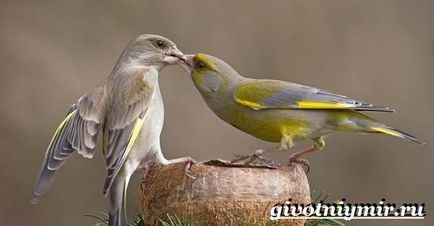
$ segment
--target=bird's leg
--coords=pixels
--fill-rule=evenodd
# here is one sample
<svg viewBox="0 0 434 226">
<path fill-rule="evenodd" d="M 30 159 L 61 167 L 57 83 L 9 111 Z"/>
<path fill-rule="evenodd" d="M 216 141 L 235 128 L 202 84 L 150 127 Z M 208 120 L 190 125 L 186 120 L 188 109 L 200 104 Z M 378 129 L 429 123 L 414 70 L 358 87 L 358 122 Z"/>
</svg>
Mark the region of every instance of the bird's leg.
<svg viewBox="0 0 434 226">
<path fill-rule="evenodd" d="M 160 149 L 158 150 L 157 150 L 154 157 L 157 164 L 166 165 L 184 162 L 186 162 L 185 170 L 185 174 L 189 177 L 193 179 L 195 179 L 195 177 L 191 175 L 191 167 L 193 163 L 197 163 L 197 161 L 190 157 L 185 157 L 168 160 L 163 156 L 161 149 Z"/>
<path fill-rule="evenodd" d="M 274 162 L 270 162 L 270 160 L 263 157 L 263 155 L 272 152 L 281 150 L 280 149 L 280 147 L 272 147 L 274 148 L 265 149 L 261 149 L 257 150 L 250 154 L 246 155 L 235 155 L 231 162 L 232 163 L 244 162 L 245 165 L 247 165 L 251 163 L 256 160 L 260 161 L 261 162 L 266 162 L 264 163 L 275 165 L 275 163 Z"/>
<path fill-rule="evenodd" d="M 278 147 L 272 147 L 274 148 L 256 150 L 256 151 L 248 155 L 238 155 L 234 156 L 234 159 L 230 162 L 233 163 L 243 162 L 244 165 L 248 165 L 253 162 L 256 161 L 259 163 L 266 163 L 267 165 L 268 166 L 273 167 L 277 167 L 278 164 L 275 161 L 267 159 L 263 156 L 264 154 L 277 151 L 286 150 L 287 150 L 293 146 L 292 136 L 283 135 L 281 139 L 281 145 Z"/>
<path fill-rule="evenodd" d="M 289 165 L 291 165 L 293 163 L 298 163 L 307 167 L 307 172 L 311 171 L 310 170 L 310 167 L 309 162 L 305 159 L 301 159 L 299 158 L 309 153 L 321 150 L 325 145 L 325 142 L 323 137 L 322 136 L 314 139 L 313 139 L 315 143 L 312 147 L 308 148 L 305 149 L 292 154 L 289 158 Z"/>
<path fill-rule="evenodd" d="M 292 154 L 290 156 L 288 162 L 289 160 L 289 165 L 292 165 L 292 163 L 297 163 L 307 167 L 307 172 L 311 171 L 310 170 L 310 167 L 309 162 L 305 159 L 300 159 L 300 157 L 311 152 L 312 152 L 316 151 L 313 145 L 312 147 L 310 147 Z"/>
<path fill-rule="evenodd" d="M 168 159 L 166 164 L 173 164 L 182 162 L 186 162 L 185 170 L 185 174 L 192 179 L 195 179 L 195 175 L 194 177 L 191 173 L 191 168 L 192 164 L 197 163 L 197 161 L 190 157 L 181 157 L 183 158 L 178 158 L 170 160 L 169 161 Z"/>
</svg>

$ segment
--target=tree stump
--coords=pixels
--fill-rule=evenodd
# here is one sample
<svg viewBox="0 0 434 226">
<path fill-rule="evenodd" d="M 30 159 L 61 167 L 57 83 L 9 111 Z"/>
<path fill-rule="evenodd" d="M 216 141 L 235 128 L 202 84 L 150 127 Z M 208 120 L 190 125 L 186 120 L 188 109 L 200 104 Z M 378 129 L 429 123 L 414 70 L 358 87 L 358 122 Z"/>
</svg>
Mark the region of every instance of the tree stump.
<svg viewBox="0 0 434 226">
<path fill-rule="evenodd" d="M 280 166 L 274 169 L 265 166 L 244 166 L 236 165 L 220 160 L 214 160 L 192 165 L 191 171 L 195 178 L 188 177 L 185 173 L 185 162 L 166 166 L 154 166 L 150 169 L 145 182 L 139 192 L 142 216 L 147 225 L 161 225 L 160 219 L 167 220 L 167 215 L 180 217 L 187 216 L 200 225 L 239 225 L 247 222 L 253 225 L 265 225 L 270 217 L 269 213 L 272 206 L 277 203 L 283 203 L 291 198 L 293 202 L 307 204 L 311 202 L 309 184 L 303 168 L 297 164 L 290 167 L 286 166 Z M 304 225 L 304 220 L 280 220 L 278 225 Z"/>
</svg>

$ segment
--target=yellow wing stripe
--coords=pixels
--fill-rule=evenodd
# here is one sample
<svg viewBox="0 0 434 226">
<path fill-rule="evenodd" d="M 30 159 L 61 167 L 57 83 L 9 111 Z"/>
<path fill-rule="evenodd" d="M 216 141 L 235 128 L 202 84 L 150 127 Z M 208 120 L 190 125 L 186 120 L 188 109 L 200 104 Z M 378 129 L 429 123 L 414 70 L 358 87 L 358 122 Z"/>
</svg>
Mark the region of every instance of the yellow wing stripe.
<svg viewBox="0 0 434 226">
<path fill-rule="evenodd" d="M 260 109 L 264 108 L 264 107 L 256 102 L 250 101 L 243 99 L 236 98 L 236 101 L 241 104 L 247 106 L 248 106 L 255 109 Z"/>
<path fill-rule="evenodd" d="M 77 110 L 75 110 L 73 111 L 65 117 L 65 119 L 63 120 L 55 131 L 55 132 L 49 144 L 48 148 L 50 148 L 65 126 L 70 120 L 76 114 Z"/>
<path fill-rule="evenodd" d="M 350 108 L 353 106 L 349 104 L 335 103 L 319 102 L 299 101 L 301 102 L 297 102 L 297 106 L 285 105 L 287 106 L 280 106 L 277 108 L 290 108 L 309 109 L 341 109 Z M 256 102 L 238 98 L 236 98 L 236 101 L 241 104 L 247 106 L 257 109 L 261 109 L 266 108 L 268 107 Z"/>
<path fill-rule="evenodd" d="M 403 138 L 405 137 L 401 134 L 392 130 L 384 128 L 378 127 L 371 127 L 372 130 L 382 133 L 392 136 Z"/>
<path fill-rule="evenodd" d="M 139 117 L 136 121 L 131 135 L 130 139 L 128 143 L 125 151 L 124 158 L 126 158 L 127 157 L 134 144 L 142 128 L 144 123 L 144 119 L 143 119 Z"/>
<path fill-rule="evenodd" d="M 301 102 L 297 102 L 298 108 L 309 109 L 342 109 L 351 107 L 351 105 L 350 104 L 336 103 L 318 102 L 304 101 L 299 101 Z"/>
</svg>

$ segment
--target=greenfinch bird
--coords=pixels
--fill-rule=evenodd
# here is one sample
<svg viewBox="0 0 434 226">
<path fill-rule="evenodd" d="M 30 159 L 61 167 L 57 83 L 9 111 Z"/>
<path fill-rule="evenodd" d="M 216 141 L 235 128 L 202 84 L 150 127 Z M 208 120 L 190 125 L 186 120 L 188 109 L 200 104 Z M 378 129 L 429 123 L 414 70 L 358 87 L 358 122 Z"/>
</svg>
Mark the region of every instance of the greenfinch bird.
<svg viewBox="0 0 434 226">
<path fill-rule="evenodd" d="M 55 173 L 64 163 L 64 162 L 74 151 L 86 158 L 94 157 L 98 133 L 102 131 L 103 152 L 106 162 L 107 175 L 103 191 L 105 195 L 109 193 L 109 226 L 123 226 L 127 225 L 126 216 L 126 206 L 125 202 L 127 187 L 131 176 L 142 162 L 149 159 L 154 161 L 158 164 L 167 164 L 192 160 L 187 157 L 168 161 L 163 155 L 160 145 L 160 134 L 162 130 L 164 118 L 164 109 L 158 81 L 159 71 L 167 65 L 174 64 L 185 58 L 183 54 L 170 39 L 157 35 L 145 34 L 139 36 L 128 44 L 120 56 L 107 80 L 102 84 L 80 98 L 75 104 L 71 105 L 65 118 L 56 130 L 48 146 L 42 168 L 34 190 L 32 202 L 36 203 L 53 182 Z"/>
<path fill-rule="evenodd" d="M 187 60 L 181 63 L 184 69 L 190 74 L 194 84 L 208 106 L 219 118 L 233 126 L 259 139 L 271 142 L 279 142 L 281 146 L 270 150 L 287 150 L 294 146 L 294 142 L 301 140 L 313 140 L 314 146 L 292 154 L 289 158 L 289 163 L 297 162 L 308 166 L 308 161 L 299 158 L 308 153 L 321 150 L 325 146 L 324 136 L 336 131 L 346 131 L 366 133 L 380 133 L 402 138 L 422 144 L 420 140 L 409 134 L 388 126 L 361 113 L 363 111 L 393 112 L 390 108 L 366 103 L 320 89 L 279 80 L 259 79 L 254 79 L 243 77 L 227 63 L 222 60 L 212 56 L 199 53 L 195 55 L 186 55 Z M 268 150 L 258 150 L 252 154 L 235 160 L 235 161 L 244 160 L 249 157 L 248 163 Z"/>
</svg>

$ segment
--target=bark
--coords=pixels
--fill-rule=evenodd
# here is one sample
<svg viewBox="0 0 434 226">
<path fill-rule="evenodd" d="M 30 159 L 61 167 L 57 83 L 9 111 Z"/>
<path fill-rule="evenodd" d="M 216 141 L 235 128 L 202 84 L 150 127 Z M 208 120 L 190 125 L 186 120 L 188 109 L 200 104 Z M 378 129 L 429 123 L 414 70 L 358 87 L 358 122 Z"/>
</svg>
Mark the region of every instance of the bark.
<svg viewBox="0 0 434 226">
<path fill-rule="evenodd" d="M 295 202 L 307 204 L 311 202 L 309 184 L 305 173 L 301 165 L 285 166 L 280 166 L 276 168 L 253 166 L 248 167 L 230 164 L 219 160 L 214 160 L 192 166 L 191 171 L 196 179 L 192 179 L 184 174 L 185 163 L 176 164 L 165 166 L 152 166 L 139 192 L 139 198 L 142 216 L 145 222 L 150 225 L 160 225 L 159 219 L 166 219 L 167 215 L 175 215 L 181 218 L 186 216 L 192 219 L 200 225 L 239 225 L 243 222 L 248 222 L 254 225 L 264 225 L 269 219 L 271 207 L 277 203 L 283 203 L 290 198 Z M 305 221 L 299 220 L 281 220 L 278 225 L 303 225 Z"/>
</svg>

